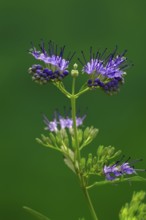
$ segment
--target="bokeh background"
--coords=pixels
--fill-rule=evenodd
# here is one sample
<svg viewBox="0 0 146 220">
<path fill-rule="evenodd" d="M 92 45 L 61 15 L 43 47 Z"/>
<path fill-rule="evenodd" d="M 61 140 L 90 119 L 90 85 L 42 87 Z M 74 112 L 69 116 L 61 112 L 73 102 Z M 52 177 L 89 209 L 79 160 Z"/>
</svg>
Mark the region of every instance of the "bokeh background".
<svg viewBox="0 0 146 220">
<path fill-rule="evenodd" d="M 26 52 L 30 47 L 30 42 L 33 41 L 36 46 L 42 37 L 46 43 L 51 39 L 61 45 L 67 45 L 67 51 L 77 51 L 77 58 L 83 48 L 87 53 L 91 44 L 95 49 L 108 47 L 111 51 L 117 44 L 119 47 L 119 53 L 128 48 L 128 57 L 130 62 L 134 63 L 134 67 L 130 68 L 126 77 L 126 82 L 118 95 L 112 96 L 108 96 L 100 91 L 91 92 L 82 96 L 78 101 L 78 107 L 83 115 L 86 110 L 88 115 L 85 121 L 85 125 L 93 125 L 99 128 L 100 132 L 97 138 L 87 151 L 95 153 L 98 144 L 113 145 L 122 150 L 124 154 L 133 158 L 142 158 L 145 160 L 135 166 L 141 168 L 146 168 L 146 73 L 145 65 L 146 61 L 146 15 L 145 11 L 146 7 L 146 1 L 142 0 L 138 1 L 128 0 L 119 1 L 115 0 L 110 1 L 106 0 L 101 1 L 97 0 L 66 0 L 20 1 L 16 0 L 10 1 L 1 0 L 0 5 L 0 56 L 1 66 L 0 95 L 0 107 L 1 115 L 0 125 L 1 129 L 0 133 L 1 137 L 0 158 L 0 220 L 31 220 L 34 218 L 28 215 L 22 208 L 24 204 L 43 213 L 53 220 L 63 220 L 68 219 L 73 220 L 83 217 L 90 219 L 90 215 L 76 179 L 69 169 L 65 166 L 62 160 L 62 156 L 57 153 L 42 147 L 35 142 L 35 138 L 40 136 L 43 131 L 42 113 L 45 113 L 51 120 L 54 110 L 57 108 L 63 111 L 63 106 L 69 107 L 69 101 L 52 86 L 40 86 L 32 82 L 26 70 L 36 61 Z M 91 195 L 100 220 L 110 220 L 108 219 L 116 220 L 121 206 L 131 199 L 133 191 L 146 190 L 146 184 L 138 182 L 133 184 L 123 183 L 118 185 L 104 186 L 91 190 Z M 64 81 L 68 89 L 71 85 L 71 79 L 70 77 Z M 79 85 L 85 81 L 84 77 L 79 77 Z M 146 177 L 145 172 L 141 175 Z"/>
</svg>

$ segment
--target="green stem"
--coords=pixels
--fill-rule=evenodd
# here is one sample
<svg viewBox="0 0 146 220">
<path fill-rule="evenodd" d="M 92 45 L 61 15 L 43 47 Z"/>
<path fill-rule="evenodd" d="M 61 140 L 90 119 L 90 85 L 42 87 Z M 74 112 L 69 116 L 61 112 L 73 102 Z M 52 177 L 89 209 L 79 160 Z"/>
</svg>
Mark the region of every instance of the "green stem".
<svg viewBox="0 0 146 220">
<path fill-rule="evenodd" d="M 81 91 L 76 94 L 76 97 L 78 97 L 82 94 L 83 94 L 89 90 L 89 87 L 85 88 L 85 89 Z"/>
<path fill-rule="evenodd" d="M 82 188 L 86 199 L 88 204 L 89 209 L 94 220 L 98 220 L 97 216 L 92 203 L 89 195 L 88 191 L 85 186 Z"/>
<path fill-rule="evenodd" d="M 71 100 L 72 115 L 73 123 L 74 136 L 75 142 L 75 161 L 79 161 L 77 162 L 80 163 L 80 151 L 79 147 L 77 131 L 76 118 L 76 100 L 79 96 L 80 95 L 87 91 L 88 89 L 88 88 L 77 94 L 75 94 L 75 82 L 76 78 L 74 76 L 73 78 L 72 89 L 72 93 L 70 98 Z M 79 181 L 80 181 L 83 192 L 87 201 L 88 206 L 90 211 L 93 218 L 93 220 L 98 220 L 89 195 L 86 186 L 84 178 L 80 175 L 80 165 L 77 171 L 76 169 L 77 175 L 78 173 Z"/>
<path fill-rule="evenodd" d="M 75 160 L 80 161 L 80 155 L 79 146 L 77 132 L 76 117 L 76 103 L 75 88 L 75 82 L 76 78 L 74 76 L 73 78 L 72 88 L 71 103 L 72 112 L 73 126 L 74 133 L 75 145 Z"/>
<path fill-rule="evenodd" d="M 54 84 L 66 97 L 70 98 L 71 96 L 71 94 L 65 89 L 61 83 L 62 82 L 55 82 Z"/>
</svg>

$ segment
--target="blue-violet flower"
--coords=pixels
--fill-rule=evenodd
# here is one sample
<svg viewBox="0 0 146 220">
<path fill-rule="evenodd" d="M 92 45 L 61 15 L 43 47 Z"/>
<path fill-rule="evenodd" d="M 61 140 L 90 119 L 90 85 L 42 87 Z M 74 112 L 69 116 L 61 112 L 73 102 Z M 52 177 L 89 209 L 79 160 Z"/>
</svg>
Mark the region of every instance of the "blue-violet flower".
<svg viewBox="0 0 146 220">
<path fill-rule="evenodd" d="M 128 175 L 136 174 L 136 171 L 145 171 L 145 169 L 136 169 L 132 166 L 131 165 L 136 162 L 140 161 L 141 160 L 136 160 L 129 163 L 128 161 L 127 161 L 123 163 L 120 165 L 119 166 L 120 161 L 117 162 L 113 165 L 108 166 L 104 165 L 103 172 L 106 178 L 106 179 L 111 181 L 116 179 L 117 178 L 121 176 Z"/>
<path fill-rule="evenodd" d="M 82 50 L 83 61 L 79 59 L 78 59 L 83 66 L 82 72 L 89 74 L 89 79 L 87 83 L 88 87 L 93 88 L 99 87 L 108 93 L 112 94 L 113 92 L 117 92 L 119 89 L 120 84 L 124 83 L 125 69 L 128 65 L 127 62 L 127 58 L 124 56 L 127 51 L 125 50 L 122 54 L 118 55 L 116 55 L 117 50 L 117 46 L 116 48 L 112 53 L 105 57 L 105 54 L 107 49 L 107 47 L 101 55 L 98 51 L 95 56 L 92 52 L 92 46 L 90 49 L 90 60 L 87 62 L 86 58 Z"/>
<path fill-rule="evenodd" d="M 74 55 L 74 53 L 66 59 L 63 58 L 65 46 L 61 47 L 59 51 L 58 52 L 58 47 L 59 46 L 55 45 L 51 40 L 48 45 L 48 49 L 46 50 L 43 42 L 39 45 L 40 49 L 41 50 L 38 50 L 33 46 L 29 51 L 30 54 L 37 60 L 43 61 L 45 65 L 45 67 L 39 64 L 32 65 L 32 66 L 33 67 L 29 68 L 29 72 L 32 76 L 32 79 L 36 82 L 41 83 L 39 84 L 44 84 L 51 81 L 59 81 L 61 80 L 69 74 L 68 69 L 67 71 L 70 62 L 72 58 Z"/>
<path fill-rule="evenodd" d="M 60 114 L 56 116 L 56 112 L 55 111 L 55 116 L 53 120 L 54 121 L 49 121 L 47 117 L 44 114 L 44 120 L 45 126 L 46 124 L 45 130 L 48 130 L 52 132 L 56 132 L 62 129 L 67 129 L 65 128 L 72 129 L 73 127 L 73 122 L 72 118 L 68 117 L 69 116 L 64 117 L 61 115 Z M 77 116 L 76 119 L 76 126 L 78 127 L 82 125 L 84 120 L 86 116 L 87 115 L 85 115 L 81 117 Z"/>
</svg>

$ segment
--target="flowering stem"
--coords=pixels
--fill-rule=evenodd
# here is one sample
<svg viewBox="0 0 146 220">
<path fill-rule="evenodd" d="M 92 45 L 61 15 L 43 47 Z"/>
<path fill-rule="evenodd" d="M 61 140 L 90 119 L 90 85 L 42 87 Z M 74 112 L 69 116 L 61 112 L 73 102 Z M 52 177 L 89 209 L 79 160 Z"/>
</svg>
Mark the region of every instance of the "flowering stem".
<svg viewBox="0 0 146 220">
<path fill-rule="evenodd" d="M 66 97 L 70 98 L 71 96 L 71 94 L 64 88 L 63 84 L 62 84 L 59 82 L 55 82 L 54 85 L 64 94 L 65 94 Z"/>
<path fill-rule="evenodd" d="M 77 96 L 87 91 L 87 89 L 83 90 L 84 91 L 77 94 L 75 94 L 75 83 L 76 77 L 73 77 L 72 89 L 72 93 L 70 97 L 71 101 L 72 114 L 73 124 L 74 135 L 75 143 L 75 162 L 77 161 L 79 165 L 80 163 L 80 151 L 79 147 L 77 131 L 76 118 L 76 99 L 79 97 Z M 83 176 L 80 175 L 80 165 L 77 171 L 76 169 L 77 174 L 79 178 L 80 184 L 81 182 L 81 187 L 82 189 L 88 204 L 89 209 L 93 218 L 93 220 L 98 220 L 89 195 L 88 193 L 88 189 L 86 188 L 86 184 L 84 179 Z"/>
<path fill-rule="evenodd" d="M 87 200 L 89 209 L 94 220 L 98 220 L 97 216 L 95 212 L 94 208 L 89 195 L 87 188 L 85 186 L 82 188 L 86 199 Z"/>
<path fill-rule="evenodd" d="M 77 132 L 76 117 L 76 104 L 75 89 L 75 79 L 77 78 L 73 77 L 72 89 L 71 102 L 72 113 L 73 125 L 74 134 L 75 144 L 75 159 L 76 157 L 77 161 L 80 161 L 80 155 L 79 146 Z"/>
<path fill-rule="evenodd" d="M 82 94 L 83 94 L 89 90 L 89 87 L 85 88 L 85 89 L 81 91 L 76 94 L 76 97 L 78 97 Z"/>
</svg>

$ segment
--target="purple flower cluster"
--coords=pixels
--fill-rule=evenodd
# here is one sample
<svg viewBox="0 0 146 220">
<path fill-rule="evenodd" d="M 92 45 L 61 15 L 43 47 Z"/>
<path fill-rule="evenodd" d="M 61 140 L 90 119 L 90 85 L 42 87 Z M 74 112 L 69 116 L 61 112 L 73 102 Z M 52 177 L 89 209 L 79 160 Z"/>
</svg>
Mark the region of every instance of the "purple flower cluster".
<svg viewBox="0 0 146 220">
<path fill-rule="evenodd" d="M 90 60 L 88 63 L 83 52 L 82 53 L 83 59 L 84 59 L 83 63 L 79 58 L 80 63 L 84 66 L 82 71 L 88 74 L 90 78 L 87 83 L 89 87 L 94 88 L 99 87 L 103 89 L 105 91 L 110 93 L 118 91 L 119 87 L 120 84 L 124 82 L 124 75 L 126 74 L 124 71 L 125 68 L 128 67 L 127 62 L 127 58 L 123 56 L 125 55 L 126 51 L 120 55 L 116 55 L 117 49 L 117 48 L 110 54 L 106 57 L 103 60 L 103 56 L 105 55 L 106 50 L 101 54 L 97 51 L 96 56 L 92 53 L 92 47 L 90 50 Z"/>
<path fill-rule="evenodd" d="M 63 58 L 65 46 L 60 49 L 58 54 L 58 49 L 57 45 L 54 45 L 54 43 L 50 41 L 48 45 L 48 50 L 45 49 L 44 43 L 43 42 L 40 46 L 40 51 L 36 50 L 36 49 L 33 45 L 33 47 L 29 52 L 31 55 L 35 57 L 35 59 L 42 61 L 45 63 L 45 67 L 39 64 L 36 64 L 29 68 L 29 72 L 32 76 L 32 78 L 33 80 L 42 84 L 46 83 L 50 81 L 57 81 L 61 80 L 70 73 L 68 71 L 67 69 L 71 60 L 74 55 L 74 54 L 71 56 L 69 58 L 69 55 L 66 61 L 64 58 Z"/>
<path fill-rule="evenodd" d="M 61 73 L 61 72 L 57 70 L 53 71 L 52 70 L 47 68 L 43 68 L 43 66 L 39 64 L 35 64 L 34 66 L 33 64 L 31 68 L 29 68 L 29 72 L 32 76 L 32 80 L 41 84 L 44 84 L 52 80 L 61 80 L 66 76 L 67 76 L 69 72 L 66 69 L 65 71 Z"/>
<path fill-rule="evenodd" d="M 45 115 L 44 118 L 44 122 L 46 126 L 45 129 L 50 131 L 52 132 L 56 132 L 61 129 L 67 129 L 65 128 L 72 129 L 73 127 L 73 122 L 72 118 L 68 117 L 69 116 L 64 117 L 60 115 L 57 117 L 55 117 L 53 121 L 49 121 L 47 117 Z M 76 117 L 76 126 L 78 127 L 82 125 L 84 120 L 86 116 L 85 115 L 82 117 Z"/>
<path fill-rule="evenodd" d="M 103 172 L 106 177 L 106 179 L 111 181 L 116 179 L 117 178 L 121 176 L 127 175 L 136 174 L 136 171 L 146 171 L 143 169 L 136 169 L 132 166 L 131 165 L 136 162 L 140 161 L 141 160 L 137 160 L 130 163 L 128 162 L 127 161 L 123 163 L 120 166 L 119 163 L 121 161 L 119 161 L 113 165 L 107 166 L 105 165 L 103 169 Z"/>
</svg>

